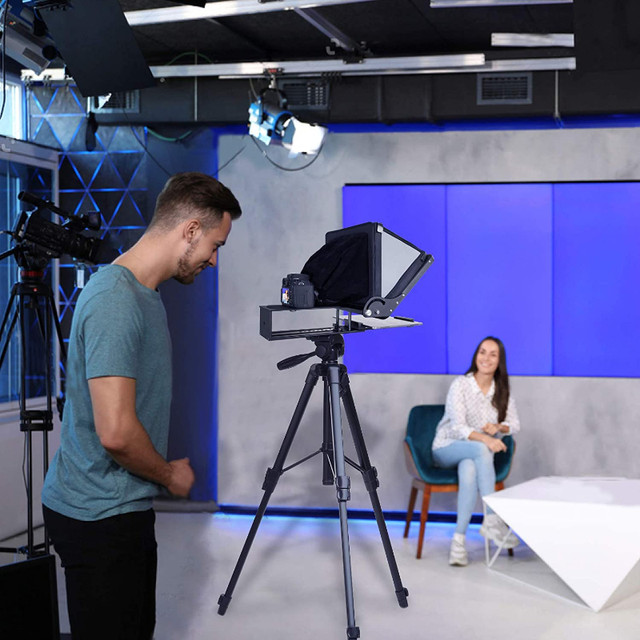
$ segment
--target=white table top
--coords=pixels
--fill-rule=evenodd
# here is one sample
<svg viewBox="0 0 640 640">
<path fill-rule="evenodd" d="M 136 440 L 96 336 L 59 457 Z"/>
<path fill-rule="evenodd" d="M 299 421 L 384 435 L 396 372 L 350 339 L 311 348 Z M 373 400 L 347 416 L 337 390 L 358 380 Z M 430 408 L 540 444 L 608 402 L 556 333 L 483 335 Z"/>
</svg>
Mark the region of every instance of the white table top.
<svg viewBox="0 0 640 640">
<path fill-rule="evenodd" d="M 585 503 L 618 506 L 640 507 L 640 479 L 593 477 L 543 476 L 505 489 L 490 495 L 490 502 L 506 500 L 523 500 L 576 503 Z"/>
</svg>

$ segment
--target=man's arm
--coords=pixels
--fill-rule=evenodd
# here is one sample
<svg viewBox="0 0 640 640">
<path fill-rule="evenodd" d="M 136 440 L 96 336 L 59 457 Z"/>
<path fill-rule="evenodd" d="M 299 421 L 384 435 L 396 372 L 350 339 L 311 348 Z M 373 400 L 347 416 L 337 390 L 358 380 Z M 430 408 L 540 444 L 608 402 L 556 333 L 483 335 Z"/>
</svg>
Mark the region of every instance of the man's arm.
<svg viewBox="0 0 640 640">
<path fill-rule="evenodd" d="M 195 479 L 188 458 L 167 462 L 155 449 L 146 431 L 137 416 L 135 408 L 136 381 L 132 378 L 110 376 L 88 379 L 96 431 L 102 445 L 115 461 L 130 472 L 158 484 L 165 486 L 172 494 L 183 497 L 187 497 Z"/>
</svg>

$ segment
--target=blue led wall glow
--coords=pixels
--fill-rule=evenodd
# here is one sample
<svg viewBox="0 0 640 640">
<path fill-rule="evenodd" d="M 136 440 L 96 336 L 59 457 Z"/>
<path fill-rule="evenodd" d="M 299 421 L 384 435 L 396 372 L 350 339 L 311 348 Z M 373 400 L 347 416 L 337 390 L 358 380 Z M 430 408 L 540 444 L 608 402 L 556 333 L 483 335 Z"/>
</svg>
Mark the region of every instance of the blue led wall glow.
<svg viewBox="0 0 640 640">
<path fill-rule="evenodd" d="M 434 264 L 401 305 L 396 315 L 410 316 L 424 323 L 421 327 L 373 331 L 350 338 L 344 358 L 351 372 L 390 373 L 462 373 L 468 368 L 475 345 L 490 333 L 503 339 L 507 348 L 509 371 L 515 375 L 640 377 L 640 358 L 636 356 L 640 342 L 640 298 L 636 292 L 640 276 L 640 183 L 609 183 L 555 183 L 424 185 L 352 185 L 343 188 L 343 226 L 375 221 L 436 257 Z"/>
</svg>

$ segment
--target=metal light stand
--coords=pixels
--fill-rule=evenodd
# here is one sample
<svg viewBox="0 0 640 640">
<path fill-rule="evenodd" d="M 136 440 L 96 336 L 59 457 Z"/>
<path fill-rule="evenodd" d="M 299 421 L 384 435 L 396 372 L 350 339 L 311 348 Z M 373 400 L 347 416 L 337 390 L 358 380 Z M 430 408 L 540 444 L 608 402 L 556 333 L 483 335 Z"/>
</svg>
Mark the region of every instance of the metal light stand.
<svg viewBox="0 0 640 640">
<path fill-rule="evenodd" d="M 264 483 L 262 488 L 265 492 L 225 593 L 220 596 L 218 613 L 223 616 L 230 602 L 237 582 L 271 496 L 281 475 L 292 468 L 319 454 L 323 455 L 323 485 L 335 484 L 339 510 L 347 619 L 347 639 L 352 640 L 360 637 L 360 630 L 356 625 L 352 581 L 347 512 L 347 502 L 350 498 L 350 479 L 346 472 L 345 463 L 361 472 L 369 495 L 394 585 L 395 593 L 400 607 L 407 607 L 408 591 L 402 584 L 377 493 L 378 481 L 376 469 L 370 463 L 350 388 L 346 367 L 338 363 L 338 358 L 344 354 L 344 338 L 338 332 L 306 337 L 316 345 L 316 350 L 311 353 L 286 359 L 277 364 L 279 369 L 289 368 L 316 354 L 323 362 L 311 366 L 303 389 L 273 467 L 267 470 Z M 321 449 L 286 468 L 284 464 L 313 390 L 320 376 L 324 380 L 323 441 Z M 340 400 L 343 404 L 358 458 L 358 464 L 344 455 Z"/>
<path fill-rule="evenodd" d="M 66 352 L 63 341 L 61 328 L 52 291 L 49 285 L 43 281 L 43 266 L 39 265 L 32 269 L 28 267 L 21 270 L 21 281 L 14 284 L 0 328 L 0 336 L 4 336 L 0 358 L 0 368 L 4 361 L 15 326 L 19 322 L 21 341 L 20 425 L 20 430 L 25 433 L 26 443 L 26 454 L 27 526 L 27 547 L 11 548 L 0 548 L 0 552 L 23 553 L 29 558 L 40 555 L 37 551 L 43 549 L 46 556 L 51 552 L 46 527 L 44 531 L 44 542 L 38 545 L 34 545 L 33 506 L 33 432 L 42 432 L 43 464 L 43 476 L 47 474 L 49 453 L 48 434 L 53 428 L 52 387 L 52 368 L 50 348 L 52 334 L 51 325 L 52 317 L 59 342 L 61 361 L 66 362 Z M 26 308 L 34 309 L 43 339 L 45 358 L 45 383 L 46 409 L 42 410 L 27 409 L 26 402 L 27 356 L 27 331 Z M 18 252 L 14 249 L 0 255 L 0 260 Z"/>
</svg>

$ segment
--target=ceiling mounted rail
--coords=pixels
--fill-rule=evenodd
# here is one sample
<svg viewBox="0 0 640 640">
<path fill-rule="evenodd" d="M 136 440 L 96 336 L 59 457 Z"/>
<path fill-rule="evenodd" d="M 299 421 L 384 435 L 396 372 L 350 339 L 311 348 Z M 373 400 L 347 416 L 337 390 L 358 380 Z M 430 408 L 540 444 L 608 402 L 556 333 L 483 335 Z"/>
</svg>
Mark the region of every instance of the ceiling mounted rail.
<svg viewBox="0 0 640 640">
<path fill-rule="evenodd" d="M 296 75 L 300 76 L 341 75 L 393 74 L 405 72 L 420 73 L 455 72 L 465 68 L 472 70 L 482 69 L 485 63 L 485 54 L 456 54 L 452 55 L 420 56 L 383 58 L 365 58 L 353 63 L 347 63 L 339 59 L 291 61 L 243 62 L 212 64 L 197 64 L 154 66 L 150 69 L 156 78 L 169 77 L 202 76 L 231 77 L 261 77 L 267 75 Z"/>
<path fill-rule="evenodd" d="M 138 26 L 199 20 L 211 18 L 215 19 L 233 16 L 265 13 L 301 9 L 321 8 L 327 6 L 368 2 L 373 0 L 284 0 L 269 2 L 261 2 L 257 0 L 225 0 L 218 2 L 208 2 L 205 7 L 181 6 L 141 10 L 125 12 L 125 16 L 130 26 Z"/>
<path fill-rule="evenodd" d="M 155 78 L 188 77 L 217 77 L 223 79 L 273 76 L 295 76 L 304 77 L 329 76 L 405 75 L 488 72 L 576 70 L 576 57 L 510 59 L 502 60 L 486 60 L 484 54 L 461 54 L 459 55 L 425 56 L 389 58 L 366 58 L 359 62 L 348 64 L 336 59 L 322 60 L 255 62 L 241 62 L 214 64 L 165 65 L 150 67 Z M 48 69 L 40 74 L 27 70 L 23 70 L 22 79 L 27 82 L 72 81 L 63 69 Z"/>
<path fill-rule="evenodd" d="M 366 58 L 357 63 L 347 64 L 339 60 L 280 61 L 266 62 L 240 62 L 236 63 L 175 65 L 150 67 L 155 78 L 180 77 L 200 77 L 211 76 L 223 78 L 262 77 L 270 75 L 282 76 L 291 75 L 309 77 L 327 75 L 354 76 L 379 75 L 404 75 L 458 73 L 497 71 L 523 71 L 574 70 L 576 66 L 576 57 L 511 59 L 503 60 L 486 60 L 483 54 L 462 54 L 458 55 L 426 56 L 387 58 Z"/>
</svg>

